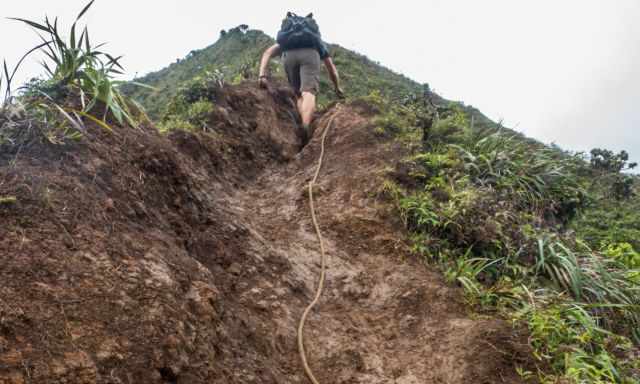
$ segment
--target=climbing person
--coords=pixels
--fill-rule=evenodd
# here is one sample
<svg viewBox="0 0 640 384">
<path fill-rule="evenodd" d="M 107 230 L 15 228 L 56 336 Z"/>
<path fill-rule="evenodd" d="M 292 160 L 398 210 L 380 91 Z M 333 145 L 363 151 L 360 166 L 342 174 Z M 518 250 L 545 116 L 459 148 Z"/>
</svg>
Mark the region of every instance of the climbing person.
<svg viewBox="0 0 640 384">
<path fill-rule="evenodd" d="M 261 87 L 266 88 L 268 84 L 267 68 L 270 59 L 278 55 L 282 55 L 284 67 L 288 80 L 296 95 L 296 105 L 302 121 L 302 140 L 304 146 L 310 139 L 312 134 L 311 129 L 312 118 L 316 108 L 316 95 L 319 90 L 320 63 L 323 62 L 334 85 L 335 92 L 339 98 L 345 97 L 343 91 L 339 84 L 339 74 L 321 37 L 318 26 L 312 14 L 302 17 L 288 11 L 277 37 L 277 43 L 268 48 L 263 54 L 261 61 L 259 75 L 259 83 Z"/>
</svg>

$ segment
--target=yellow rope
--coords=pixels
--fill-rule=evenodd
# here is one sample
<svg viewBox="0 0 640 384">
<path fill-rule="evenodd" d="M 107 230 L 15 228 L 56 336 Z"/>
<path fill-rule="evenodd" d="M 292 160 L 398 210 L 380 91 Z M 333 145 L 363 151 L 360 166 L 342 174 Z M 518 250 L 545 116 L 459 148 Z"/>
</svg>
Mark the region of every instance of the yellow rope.
<svg viewBox="0 0 640 384">
<path fill-rule="evenodd" d="M 308 185 L 308 192 L 310 209 L 313 223 L 320 246 L 321 254 L 321 272 L 318 287 L 314 298 L 304 311 L 298 326 L 298 347 L 300 356 L 306 375 L 313 384 L 319 384 L 308 364 L 304 344 L 304 336 L 303 331 L 307 316 L 320 299 L 324 285 L 326 270 L 326 257 L 323 239 L 316 216 L 315 211 L 313 195 L 313 188 L 317 180 L 323 164 L 325 149 L 325 141 L 327 134 L 331 128 L 339 107 L 339 104 L 336 109 L 336 113 L 331 117 L 323 134 L 321 142 L 321 150 L 315 175 Z"/>
</svg>

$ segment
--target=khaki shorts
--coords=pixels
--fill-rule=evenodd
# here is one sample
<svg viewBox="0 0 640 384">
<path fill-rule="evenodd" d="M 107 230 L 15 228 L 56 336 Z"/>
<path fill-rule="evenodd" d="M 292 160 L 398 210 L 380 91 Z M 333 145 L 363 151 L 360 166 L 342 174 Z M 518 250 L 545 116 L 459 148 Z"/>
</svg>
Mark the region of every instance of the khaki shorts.
<svg viewBox="0 0 640 384">
<path fill-rule="evenodd" d="M 320 56 L 317 50 L 312 48 L 304 48 L 285 51 L 283 55 L 284 68 L 290 84 L 293 88 L 295 92 L 299 95 L 303 92 L 310 92 L 317 95 L 319 89 L 320 61 Z"/>
</svg>

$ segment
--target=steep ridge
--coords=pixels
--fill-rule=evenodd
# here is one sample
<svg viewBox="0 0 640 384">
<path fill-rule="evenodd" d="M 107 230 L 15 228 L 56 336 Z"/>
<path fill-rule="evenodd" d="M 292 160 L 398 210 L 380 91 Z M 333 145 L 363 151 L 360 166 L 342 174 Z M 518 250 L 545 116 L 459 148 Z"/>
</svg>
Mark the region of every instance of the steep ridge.
<svg viewBox="0 0 640 384">
<path fill-rule="evenodd" d="M 258 30 L 245 30 L 235 27 L 221 35 L 216 42 L 205 48 L 191 51 L 187 56 L 158 71 L 136 78 L 137 82 L 148 84 L 156 89 L 150 90 L 129 84 L 123 88 L 124 92 L 140 102 L 153 118 L 161 118 L 166 106 L 181 87 L 199 77 L 214 73 L 228 83 L 231 83 L 250 78 L 257 78 L 260 58 L 264 50 L 275 42 L 273 38 Z M 421 91 L 420 84 L 377 63 L 360 54 L 335 44 L 330 44 L 329 48 L 340 72 L 345 91 L 351 97 L 368 95 L 372 90 L 378 90 L 388 96 L 398 98 L 408 94 Z M 332 98 L 332 88 L 327 77 L 320 77 L 321 87 L 319 99 L 323 105 Z M 271 73 L 274 77 L 283 79 L 285 75 L 277 59 L 271 65 Z"/>
<path fill-rule="evenodd" d="M 299 153 L 289 92 L 285 87 L 262 92 L 249 84 L 226 88 L 211 115 L 211 133 L 174 132 L 165 138 L 152 127 L 116 129 L 112 135 L 94 126 L 85 141 L 62 151 L 42 146 L 0 157 L 0 195 L 17 195 L 18 204 L 0 206 L 0 253 L 13 256 L 0 266 L 0 383 L 306 383 L 297 355 L 295 333 L 297 320 L 312 294 L 318 277 L 319 253 L 307 206 L 305 186 L 311 177 L 319 151 L 319 135 L 332 109 L 317 118 L 315 139 Z M 409 256 L 402 225 L 389 214 L 389 205 L 375 194 L 384 173 L 406 154 L 406 148 L 373 134 L 369 107 L 355 102 L 344 107 L 328 140 L 328 153 L 317 193 L 320 224 L 328 242 L 329 266 L 327 288 L 319 307 L 309 318 L 306 336 L 311 363 L 324 383 L 520 383 L 514 367 L 528 364 L 526 344 L 509 325 L 496 319 L 472 317 L 461 304 L 458 289 L 447 286 L 437 274 Z"/>
</svg>

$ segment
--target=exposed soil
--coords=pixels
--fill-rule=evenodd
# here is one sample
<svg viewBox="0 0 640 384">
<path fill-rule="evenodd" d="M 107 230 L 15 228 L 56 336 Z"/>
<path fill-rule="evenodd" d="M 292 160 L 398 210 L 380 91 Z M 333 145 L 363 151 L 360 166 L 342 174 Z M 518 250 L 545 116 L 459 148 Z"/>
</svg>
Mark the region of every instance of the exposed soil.
<svg viewBox="0 0 640 384">
<path fill-rule="evenodd" d="M 37 146 L 10 156 L 0 156 L 0 196 L 16 196 L 19 202 L 0 206 L 0 383 L 306 383 L 296 349 L 296 323 L 314 292 L 319 272 L 320 253 L 310 220 L 305 187 L 312 176 L 319 151 L 319 138 L 330 114 L 337 113 L 317 193 L 317 208 L 329 255 L 327 287 L 320 304 L 307 322 L 306 337 L 310 363 L 323 383 L 518 383 L 515 366 L 530 364 L 525 339 L 501 320 L 470 314 L 461 301 L 460 290 L 447 285 L 438 274 L 410 256 L 402 225 L 376 193 L 387 170 L 408 153 L 404 147 L 373 134 L 370 111 L 356 104 L 330 108 L 317 119 L 314 140 L 300 152 L 289 91 L 282 89 L 265 92 L 246 85 L 227 89 L 211 117 L 210 133 L 176 132 L 164 138 L 151 127 L 116 129 L 113 135 L 94 127 L 85 142 L 63 150 Z"/>
</svg>

